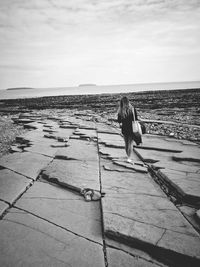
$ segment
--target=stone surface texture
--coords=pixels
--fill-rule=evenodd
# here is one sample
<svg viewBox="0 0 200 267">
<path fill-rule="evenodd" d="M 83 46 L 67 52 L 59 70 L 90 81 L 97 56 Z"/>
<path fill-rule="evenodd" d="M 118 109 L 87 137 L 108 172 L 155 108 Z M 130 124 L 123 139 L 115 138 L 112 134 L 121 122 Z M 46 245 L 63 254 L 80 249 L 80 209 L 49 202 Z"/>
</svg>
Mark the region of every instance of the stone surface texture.
<svg viewBox="0 0 200 267">
<path fill-rule="evenodd" d="M 98 158 L 97 147 L 96 143 L 89 141 L 82 140 L 78 140 L 70 139 L 70 141 L 68 143 L 69 146 L 67 148 L 63 149 L 59 149 L 56 153 L 55 157 L 57 158 L 66 159 L 73 159 L 81 161 L 94 161 L 98 162 Z"/>
<path fill-rule="evenodd" d="M 178 254 L 183 256 L 183 259 L 187 254 L 188 259 L 196 258 L 197 262 L 200 258 L 199 249 L 200 242 L 199 235 L 182 215 L 178 209 L 168 200 L 166 196 L 156 184 L 149 175 L 135 170 L 135 172 L 129 173 L 124 172 L 122 176 L 120 172 L 108 170 L 113 168 L 110 165 L 107 171 L 102 162 L 101 176 L 102 190 L 106 193 L 106 197 L 102 199 L 102 204 L 104 220 L 104 226 L 105 234 L 118 240 L 123 240 L 132 244 L 141 244 L 142 241 L 144 245 L 155 247 L 160 251 L 164 250 L 169 254 L 173 253 L 173 257 L 176 257 Z M 182 245 L 178 247 L 178 242 L 172 242 L 176 237 Z M 128 168 L 125 163 L 121 165 Z M 139 151 L 145 151 L 145 149 L 136 150 Z"/>
<path fill-rule="evenodd" d="M 102 245 L 90 241 L 42 219 L 23 211 L 12 208 L 8 214 L 0 221 L 0 230 L 1 236 L 0 249 L 1 253 L 0 262 L 0 266 L 49 266 L 64 266 L 62 267 L 71 266 L 84 266 L 82 267 L 95 266 L 101 267 L 105 266 L 103 254 Z"/>
<path fill-rule="evenodd" d="M 9 208 L 9 205 L 6 203 L 0 200 L 0 217 L 1 217 L 5 210 Z"/>
<path fill-rule="evenodd" d="M 123 266 L 154 267 L 184 267 L 200 265 L 200 216 L 199 212 L 200 190 L 200 178 L 199 145 L 187 141 L 147 134 L 143 136 L 143 145 L 135 146 L 131 157 L 133 162 L 128 164 L 124 146 L 124 141 L 119 128 L 112 126 L 112 122 L 106 123 L 104 117 L 89 110 L 50 110 L 36 111 L 15 116 L 27 130 L 22 136 L 18 136 L 12 149 L 13 153 L 0 157 L 0 266 L 92 266 L 119 267 Z M 79 191 L 84 188 L 90 188 L 100 191 L 104 197 L 97 201 L 87 201 Z"/>
<path fill-rule="evenodd" d="M 65 160 L 56 159 L 51 163 L 44 169 L 43 168 L 42 176 L 43 178 L 53 182 L 56 181 L 56 182 L 72 189 L 74 188 L 76 191 L 80 191 L 80 189 L 85 188 L 91 188 L 99 191 L 100 190 L 99 179 L 98 174 L 99 176 L 99 169 L 98 162 L 92 161 Z"/>
<path fill-rule="evenodd" d="M 1 199 L 11 204 L 12 203 L 16 200 L 16 198 L 20 196 L 20 194 L 22 194 L 31 183 L 32 181 L 23 176 L 16 173 L 7 169 L 0 169 L 0 199 Z"/>
<path fill-rule="evenodd" d="M 33 186 L 19 199 L 15 205 L 17 207 L 32 213 L 53 223 L 71 231 L 79 235 L 99 243 L 102 243 L 102 239 L 100 219 L 100 211 L 99 202 L 86 202 L 83 197 L 70 191 L 41 182 L 35 182 Z"/>
<path fill-rule="evenodd" d="M 144 138 L 145 148 L 140 148 L 134 147 L 137 154 L 141 159 L 154 168 L 158 169 L 159 175 L 171 185 L 177 192 L 181 194 L 184 200 L 190 203 L 199 202 L 200 200 L 200 146 L 191 142 L 183 140 L 176 140 L 164 137 L 159 137 L 147 136 Z M 159 152 L 157 149 L 159 146 Z"/>
<path fill-rule="evenodd" d="M 140 267 L 144 266 L 149 267 L 155 267 L 160 265 L 158 265 L 154 263 L 152 263 L 140 258 L 136 257 L 133 256 L 123 251 L 111 248 L 108 248 L 107 251 L 107 258 L 109 266 L 114 267 L 122 267 L 120 266 L 127 267 L 133 266 L 136 267 Z"/>
<path fill-rule="evenodd" d="M 23 152 L 21 153 L 17 153 L 5 155 L 4 157 L 0 158 L 0 166 L 1 166 L 16 172 L 22 175 L 26 176 L 35 180 L 39 174 L 42 168 L 46 166 L 52 159 L 49 157 L 44 156 L 39 154 L 28 152 Z"/>
</svg>

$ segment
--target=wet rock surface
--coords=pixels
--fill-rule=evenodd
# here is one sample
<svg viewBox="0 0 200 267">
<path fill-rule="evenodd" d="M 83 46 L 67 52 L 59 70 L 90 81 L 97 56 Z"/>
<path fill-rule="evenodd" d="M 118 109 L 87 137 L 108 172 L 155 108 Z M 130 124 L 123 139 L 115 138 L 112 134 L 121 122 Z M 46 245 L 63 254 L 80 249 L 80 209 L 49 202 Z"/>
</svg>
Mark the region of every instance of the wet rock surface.
<svg viewBox="0 0 200 267">
<path fill-rule="evenodd" d="M 56 110 L 49 112 L 45 110 L 23 114 L 16 122 L 26 125 L 26 132 L 17 137 L 11 153 L 0 158 L 0 212 L 1 252 L 0 265 L 5 266 L 20 266 L 24 265 L 47 266 L 51 265 L 58 266 L 181 266 L 199 266 L 200 261 L 199 214 L 199 192 L 200 180 L 199 145 L 192 142 L 167 137 L 147 134 L 143 136 L 143 146 L 134 146 L 132 157 L 133 164 L 126 162 L 123 139 L 120 133 L 120 129 L 99 114 L 92 111 L 66 111 Z M 102 199 L 86 202 L 81 192 L 85 188 L 93 189 L 102 194 Z"/>
</svg>

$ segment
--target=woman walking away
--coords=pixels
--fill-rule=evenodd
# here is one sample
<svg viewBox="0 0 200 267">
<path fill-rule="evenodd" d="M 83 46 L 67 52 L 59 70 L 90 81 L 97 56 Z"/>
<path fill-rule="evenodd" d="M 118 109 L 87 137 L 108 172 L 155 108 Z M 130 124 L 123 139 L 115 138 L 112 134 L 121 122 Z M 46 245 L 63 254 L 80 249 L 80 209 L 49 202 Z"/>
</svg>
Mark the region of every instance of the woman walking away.
<svg viewBox="0 0 200 267">
<path fill-rule="evenodd" d="M 136 120 L 138 119 L 136 110 L 130 103 L 127 97 L 125 96 L 121 98 L 119 107 L 118 112 L 118 121 L 122 130 L 123 138 L 124 136 L 126 155 L 127 153 L 127 162 L 132 162 L 131 157 L 131 155 L 133 147 L 133 141 L 135 140 L 137 144 L 137 145 L 141 143 L 141 138 L 140 140 L 136 140 L 134 134 L 133 135 L 132 121 Z M 134 116 L 133 114 L 134 111 Z"/>
</svg>

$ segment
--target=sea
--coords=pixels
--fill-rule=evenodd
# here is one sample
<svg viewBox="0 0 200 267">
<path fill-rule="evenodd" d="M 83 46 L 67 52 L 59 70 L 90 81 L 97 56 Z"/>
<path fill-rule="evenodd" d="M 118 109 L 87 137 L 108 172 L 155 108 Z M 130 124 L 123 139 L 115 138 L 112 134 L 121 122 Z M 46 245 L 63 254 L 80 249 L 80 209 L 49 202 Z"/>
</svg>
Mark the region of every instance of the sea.
<svg viewBox="0 0 200 267">
<path fill-rule="evenodd" d="M 168 90 L 191 89 L 200 89 L 200 81 L 191 81 L 189 82 L 181 82 L 159 83 L 150 83 L 132 84 L 110 85 L 92 85 L 88 84 L 71 87 L 63 87 L 41 88 L 18 88 L 6 89 L 0 90 L 0 99 L 9 99 L 30 98 L 43 97 L 48 96 L 71 95 L 78 95 L 97 94 L 101 94 L 124 93 L 129 93 L 149 91 L 158 90 Z"/>
</svg>

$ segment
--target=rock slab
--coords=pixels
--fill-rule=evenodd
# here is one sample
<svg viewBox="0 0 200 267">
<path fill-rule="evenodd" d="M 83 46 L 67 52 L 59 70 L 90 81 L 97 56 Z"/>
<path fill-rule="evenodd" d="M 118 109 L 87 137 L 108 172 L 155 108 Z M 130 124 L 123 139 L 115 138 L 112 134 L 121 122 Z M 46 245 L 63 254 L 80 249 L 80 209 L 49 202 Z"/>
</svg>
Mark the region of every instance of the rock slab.
<svg viewBox="0 0 200 267">
<path fill-rule="evenodd" d="M 89 161 L 67 160 L 60 160 L 56 159 L 51 163 L 44 169 L 43 168 L 42 176 L 43 178 L 48 180 L 62 185 L 73 190 L 80 192 L 81 189 L 85 188 L 89 188 L 100 191 L 99 176 L 99 169 L 98 162 L 94 161 Z"/>
<path fill-rule="evenodd" d="M 31 183 L 31 180 L 25 177 L 7 169 L 0 169 L 0 199 L 1 199 L 11 204 L 16 200 L 16 198 L 20 196 Z"/>
<path fill-rule="evenodd" d="M 97 244 L 63 229 L 42 219 L 25 212 L 12 208 L 8 214 L 0 221 L 0 228 L 1 236 L 0 249 L 1 253 L 0 262 L 0 266 L 14 266 L 18 267 L 25 266 L 45 267 L 54 266 L 64 267 L 69 266 L 81 266 L 86 267 L 91 266 L 104 267 L 104 257 L 102 247 L 102 245 Z"/>
<path fill-rule="evenodd" d="M 1 158 L 0 159 L 0 166 L 7 168 L 20 174 L 28 177 L 35 180 L 39 174 L 42 168 L 43 168 L 49 164 L 49 163 L 52 159 L 48 157 L 41 155 L 33 153 L 27 152 L 21 152 L 23 153 L 18 153 L 10 154 L 6 155 Z"/>
<path fill-rule="evenodd" d="M 68 190 L 63 189 L 43 182 L 35 182 L 33 186 L 16 202 L 15 206 L 24 210 L 32 213 L 65 229 L 72 232 L 77 235 L 88 239 L 98 243 L 102 244 L 101 220 L 100 213 L 100 202 L 86 202 L 83 197 Z"/>
<path fill-rule="evenodd" d="M 180 262 L 180 261 L 189 263 L 197 266 L 200 261 L 200 239 L 198 234 L 187 221 L 178 210 L 166 197 L 160 189 L 148 175 L 149 174 L 141 173 L 139 177 L 137 172 L 131 173 L 123 173 L 123 177 L 120 173 L 108 171 L 102 168 L 101 172 L 102 184 L 102 190 L 106 192 L 105 196 L 102 200 L 104 227 L 105 234 L 119 241 L 127 242 L 133 246 L 138 246 L 142 249 L 156 250 L 158 255 L 164 253 L 164 259 Z M 181 246 L 177 245 L 181 241 Z"/>
</svg>

